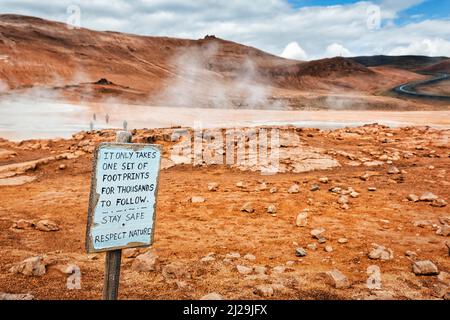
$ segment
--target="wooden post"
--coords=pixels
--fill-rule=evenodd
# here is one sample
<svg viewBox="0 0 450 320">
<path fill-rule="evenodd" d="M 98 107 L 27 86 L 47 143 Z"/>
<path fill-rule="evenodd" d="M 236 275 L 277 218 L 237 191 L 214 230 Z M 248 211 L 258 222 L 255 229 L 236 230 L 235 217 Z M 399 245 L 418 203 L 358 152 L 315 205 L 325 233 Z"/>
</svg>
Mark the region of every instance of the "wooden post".
<svg viewBox="0 0 450 320">
<path fill-rule="evenodd" d="M 119 287 L 120 274 L 121 260 L 122 250 L 121 249 L 117 250 L 114 250 L 106 252 L 105 263 L 104 286 L 103 289 L 103 300 L 117 300 Z M 131 133 L 126 131 L 118 131 L 116 134 L 116 142 L 123 143 L 131 143 L 132 137 Z"/>
</svg>

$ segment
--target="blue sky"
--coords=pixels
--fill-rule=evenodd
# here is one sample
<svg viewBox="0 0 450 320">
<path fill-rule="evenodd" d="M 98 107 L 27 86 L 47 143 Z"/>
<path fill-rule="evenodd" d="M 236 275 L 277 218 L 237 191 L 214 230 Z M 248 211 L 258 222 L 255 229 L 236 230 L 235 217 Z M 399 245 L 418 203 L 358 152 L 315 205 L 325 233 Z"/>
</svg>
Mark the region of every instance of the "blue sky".
<svg viewBox="0 0 450 320">
<path fill-rule="evenodd" d="M 18 0 L 0 0 L 0 13 L 12 13 L 35 16 L 73 24 L 83 27 L 101 31 L 106 30 L 153 36 L 164 36 L 193 39 L 203 38 L 207 34 L 259 48 L 270 53 L 293 59 L 308 60 L 338 56 L 376 55 L 407 55 L 450 56 L 450 0 L 373 0 L 367 1 L 345 0 L 187 0 L 64 0 L 53 1 Z"/>
</svg>

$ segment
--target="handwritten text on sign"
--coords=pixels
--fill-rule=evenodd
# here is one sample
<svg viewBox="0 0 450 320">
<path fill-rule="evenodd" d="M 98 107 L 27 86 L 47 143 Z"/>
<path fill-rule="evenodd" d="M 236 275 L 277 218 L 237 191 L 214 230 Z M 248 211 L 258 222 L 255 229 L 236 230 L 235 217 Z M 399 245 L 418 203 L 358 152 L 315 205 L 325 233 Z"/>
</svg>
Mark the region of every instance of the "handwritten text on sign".
<svg viewBox="0 0 450 320">
<path fill-rule="evenodd" d="M 87 251 L 104 251 L 121 248 L 145 246 L 152 243 L 158 181 L 161 153 L 159 148 L 153 145 L 104 143 L 97 150 L 94 177 L 91 188 L 91 198 L 88 227 L 87 244 Z"/>
</svg>

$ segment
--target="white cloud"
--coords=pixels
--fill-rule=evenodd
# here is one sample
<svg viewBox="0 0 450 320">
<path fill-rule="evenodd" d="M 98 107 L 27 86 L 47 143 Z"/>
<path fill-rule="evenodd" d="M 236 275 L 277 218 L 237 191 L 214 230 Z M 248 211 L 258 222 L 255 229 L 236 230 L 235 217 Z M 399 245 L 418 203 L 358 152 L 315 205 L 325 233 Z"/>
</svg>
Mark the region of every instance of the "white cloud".
<svg viewBox="0 0 450 320">
<path fill-rule="evenodd" d="M 187 1 L 183 0 L 89 0 L 63 0 L 48 2 L 38 2 L 34 0 L 1 0 L 0 12 L 26 14 L 66 22 L 69 17 L 67 10 L 68 5 L 79 5 L 81 10 L 81 26 L 98 30 L 109 30 L 148 35 L 178 37 L 195 39 L 203 37 L 207 34 L 214 34 L 219 37 L 253 46 L 274 54 L 289 54 L 291 49 L 299 60 L 305 52 L 308 58 L 321 58 L 337 53 L 359 55 L 386 54 L 403 50 L 422 52 L 440 51 L 447 56 L 446 44 L 450 39 L 450 20 L 428 20 L 415 22 L 400 26 L 394 24 L 394 19 L 399 16 L 399 12 L 425 0 L 403 0 L 363 1 L 347 5 L 321 6 L 294 8 L 285 0 L 255 0 L 251 1 L 233 0 L 222 1 L 208 0 Z M 381 28 L 370 29 L 367 22 L 374 18 L 368 15 L 368 8 L 379 3 L 383 22 Z M 428 39 L 439 39 L 443 41 L 434 41 L 423 51 L 416 48 Z M 292 46 L 287 49 L 286 44 L 296 43 L 301 50 Z"/>
<path fill-rule="evenodd" d="M 388 54 L 395 55 L 416 55 L 439 56 L 450 56 L 450 42 L 439 38 L 433 39 L 425 39 L 419 40 L 412 42 L 407 46 L 403 46 L 397 47 L 391 50 Z"/>
<path fill-rule="evenodd" d="M 308 60 L 307 55 L 305 51 L 301 48 L 297 42 L 292 42 L 287 45 L 283 51 L 280 56 L 288 59 L 303 60 Z"/>
<path fill-rule="evenodd" d="M 326 50 L 326 55 L 329 57 L 337 57 L 335 56 L 347 57 L 352 56 L 351 52 L 346 48 L 340 44 L 336 43 L 332 43 L 334 44 L 329 45 Z"/>
</svg>

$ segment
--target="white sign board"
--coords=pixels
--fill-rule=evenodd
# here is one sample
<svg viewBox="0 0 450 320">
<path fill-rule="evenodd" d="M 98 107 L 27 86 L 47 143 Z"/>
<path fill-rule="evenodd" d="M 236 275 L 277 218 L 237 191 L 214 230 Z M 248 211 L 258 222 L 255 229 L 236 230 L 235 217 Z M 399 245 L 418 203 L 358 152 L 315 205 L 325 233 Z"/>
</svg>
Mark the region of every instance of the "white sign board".
<svg viewBox="0 0 450 320">
<path fill-rule="evenodd" d="M 92 178 L 86 237 L 86 246 L 87 252 L 99 252 L 134 247 L 143 247 L 151 245 L 153 241 L 155 215 L 161 154 L 161 150 L 158 145 L 113 143 L 102 143 L 96 148 Z"/>
</svg>

